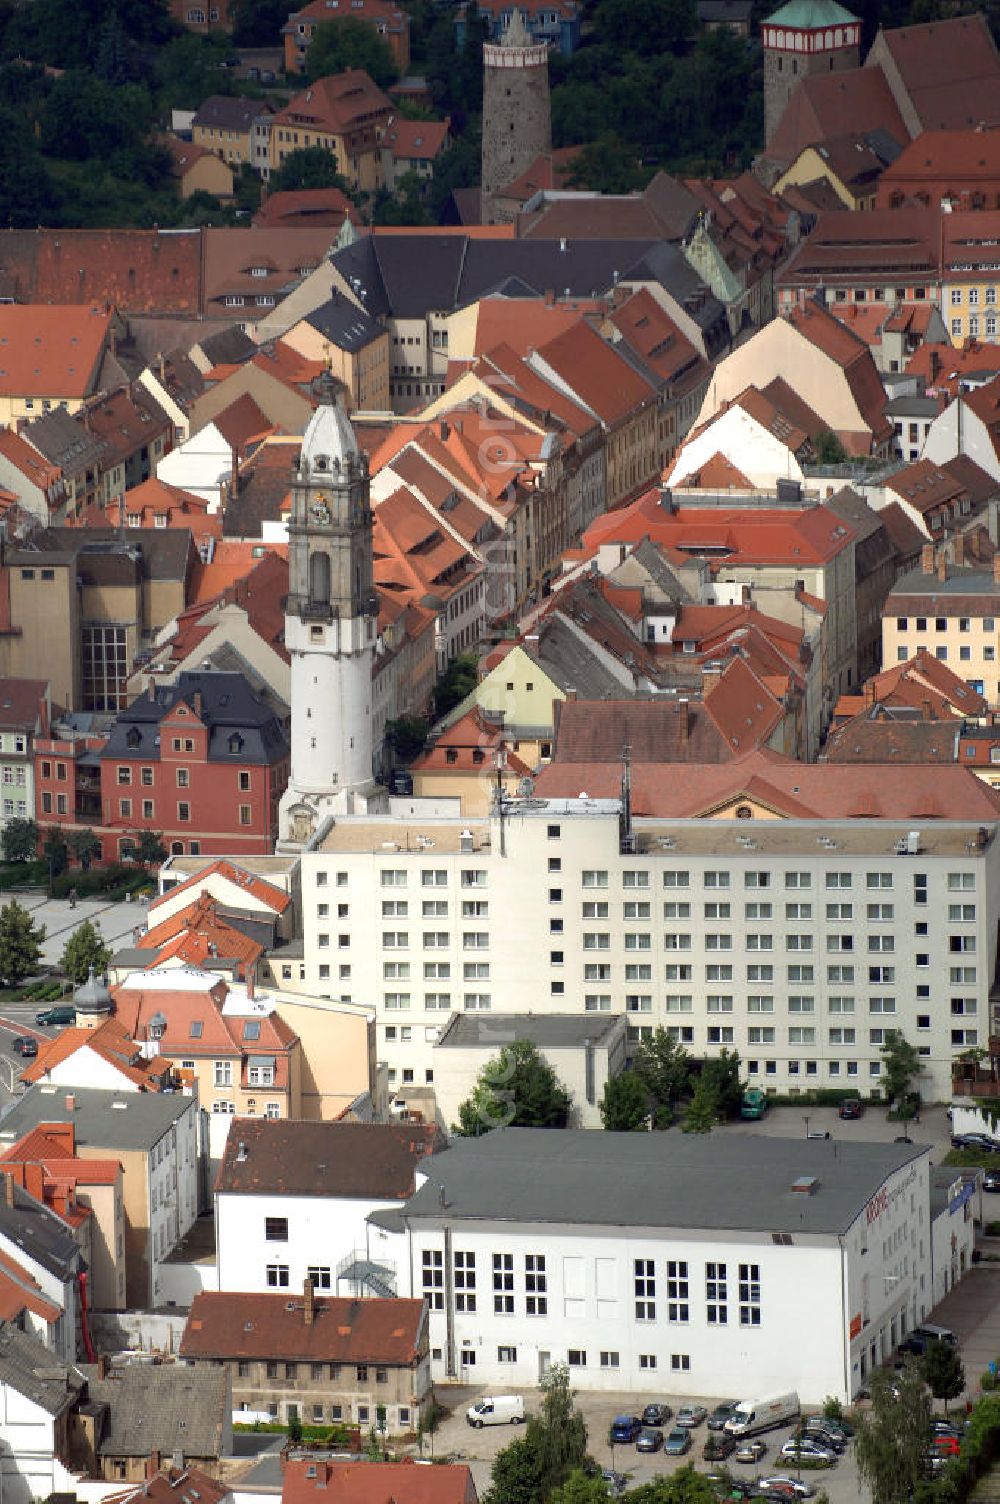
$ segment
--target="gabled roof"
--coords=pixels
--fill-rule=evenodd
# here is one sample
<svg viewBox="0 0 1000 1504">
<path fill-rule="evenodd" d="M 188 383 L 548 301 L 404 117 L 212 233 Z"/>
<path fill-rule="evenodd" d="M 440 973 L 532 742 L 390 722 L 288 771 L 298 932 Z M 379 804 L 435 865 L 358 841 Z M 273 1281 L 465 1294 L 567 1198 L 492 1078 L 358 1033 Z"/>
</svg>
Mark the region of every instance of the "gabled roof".
<svg viewBox="0 0 1000 1504">
<path fill-rule="evenodd" d="M 924 516 L 943 505 L 959 502 L 966 494 L 960 481 L 944 468 L 928 460 L 920 460 L 909 463 L 885 481 L 886 490 L 902 498 Z"/>
<path fill-rule="evenodd" d="M 216 874 L 234 887 L 236 897 L 243 893 L 249 894 L 258 902 L 271 909 L 276 914 L 285 913 L 292 901 L 290 894 L 259 876 L 246 870 L 230 859 L 222 857 L 214 860 L 209 865 L 150 902 L 148 909 L 150 916 L 154 915 L 158 907 L 168 900 L 173 902 L 178 895 L 189 892 L 194 896 L 202 891 L 208 878 Z"/>
<path fill-rule="evenodd" d="M 103 307 L 83 308 L 76 306 L 46 307 L 0 304 L 0 395 L 14 397 L 82 398 L 93 390 L 101 359 L 109 337 L 112 313 Z"/>
<path fill-rule="evenodd" d="M 153 1452 L 169 1456 L 175 1453 L 213 1461 L 221 1457 L 230 1422 L 230 1376 L 224 1368 L 168 1363 L 152 1366 L 128 1364 L 101 1379 L 95 1365 L 80 1365 L 87 1379 L 89 1400 L 107 1405 L 107 1421 L 97 1446 L 99 1456 L 148 1458 Z"/>
<path fill-rule="evenodd" d="M 655 399 L 655 389 L 583 320 L 538 346 L 537 359 L 546 363 L 579 398 L 610 427 L 622 421 Z"/>
<path fill-rule="evenodd" d="M 48 687 L 48 681 L 12 678 L 0 678 L 0 730 L 34 732 L 43 713 L 43 705 Z"/>
<path fill-rule="evenodd" d="M 295 126 L 337 135 L 348 134 L 369 125 L 373 117 L 394 114 L 393 104 L 364 70 L 350 69 L 338 74 L 319 79 L 297 94 L 274 116 L 272 128 Z"/>
<path fill-rule="evenodd" d="M 977 12 L 935 21 L 881 31 L 863 71 L 873 71 L 879 46 L 885 46 L 898 72 L 905 92 L 923 130 L 974 127 L 983 122 L 995 123 L 1000 117 L 1000 58 L 984 14 Z"/>
<path fill-rule="evenodd" d="M 213 973 L 205 973 L 203 987 L 183 985 L 170 989 L 172 967 L 164 975 L 163 987 L 151 987 L 151 970 L 131 973 L 123 986 L 113 989 L 118 1014 L 136 1039 L 144 1041 L 154 1038 L 154 1027 L 163 1030 L 158 1035 L 159 1045 L 176 1059 L 184 1055 L 203 1056 L 219 1053 L 227 1058 L 266 1054 L 275 1057 L 275 1086 L 286 1091 L 289 1086 L 288 1052 L 297 1040 L 296 1034 L 263 998 L 245 1014 L 228 1013 L 225 1006 L 231 992 L 222 979 L 213 981 Z M 157 926 L 158 931 L 182 938 L 189 910 Z M 164 943 L 144 935 L 142 950 Z M 200 967 L 201 961 L 197 958 L 185 960 L 185 968 Z"/>
<path fill-rule="evenodd" d="M 32 445 L 13 429 L 5 428 L 0 431 L 0 454 L 32 484 L 44 492 L 55 486 L 62 477 L 61 467 L 47 462 Z"/>
<path fill-rule="evenodd" d="M 399 1463 L 355 1461 L 347 1462 L 326 1458 L 310 1459 L 289 1457 L 283 1474 L 282 1504 L 323 1504 L 316 1496 L 318 1491 L 337 1504 L 477 1504 L 477 1492 L 467 1464 L 447 1464 L 430 1467 L 419 1466 L 410 1457 Z"/>
<path fill-rule="evenodd" d="M 767 159 L 785 167 L 791 164 L 807 146 L 841 135 L 846 121 L 858 134 L 884 130 L 895 142 L 904 143 L 911 137 L 882 69 L 867 67 L 812 75 L 803 79 L 793 93 L 765 153 Z"/>
<path fill-rule="evenodd" d="M 180 1347 L 180 1355 L 189 1362 L 204 1359 L 315 1361 L 411 1367 L 419 1360 L 426 1319 L 423 1300 L 394 1298 L 354 1299 L 314 1296 L 311 1322 L 305 1319 L 303 1295 L 201 1291 L 194 1297 Z M 196 1366 L 194 1372 L 216 1371 Z"/>
<path fill-rule="evenodd" d="M 920 719 L 900 720 L 879 712 L 866 710 L 830 732 L 824 748 L 825 761 L 841 764 L 951 764 L 958 761 L 959 731 L 954 723 Z"/>
<path fill-rule="evenodd" d="M 115 1018 L 108 1018 L 95 1029 L 74 1026 L 63 1029 L 59 1035 L 40 1043 L 37 1056 L 21 1071 L 21 1080 L 32 1083 L 46 1080 L 55 1067 L 70 1059 L 80 1051 L 90 1050 L 106 1064 L 112 1066 L 132 1085 L 143 1091 L 160 1091 L 171 1070 L 171 1062 L 159 1056 L 148 1059 L 143 1057 L 129 1034 Z"/>
<path fill-rule="evenodd" d="M 326 1196 L 403 1202 L 412 1193 L 416 1168 L 423 1159 L 441 1146 L 438 1131 L 433 1125 L 411 1124 L 406 1125 L 247 1119 L 228 1137 L 215 1187 L 218 1194 Z"/>
<path fill-rule="evenodd" d="M 218 911 L 217 901 L 209 894 L 202 893 L 183 909 L 155 924 L 142 936 L 141 948 L 155 955 L 149 965 L 158 966 L 179 961 L 186 965 L 233 966 L 239 977 L 251 976 L 265 951 L 265 946 L 229 922 Z M 164 1036 L 163 1048 L 169 1051 L 181 1046 Z"/>
<path fill-rule="evenodd" d="M 487 775 L 493 770 L 495 757 L 503 748 L 504 766 L 509 775 L 528 775 L 532 770 L 508 745 L 501 729 L 488 720 L 478 705 L 473 705 L 466 713 L 450 723 L 446 728 L 410 765 L 411 772 L 450 772 L 460 776 L 476 769 Z"/>
<path fill-rule="evenodd" d="M 53 1416 L 61 1416 L 73 1406 L 83 1390 L 85 1381 L 79 1370 L 58 1360 L 50 1349 L 40 1339 L 21 1331 L 9 1321 L 0 1323 L 0 1385 L 9 1386 L 18 1393 Z"/>
<path fill-rule="evenodd" d="M 198 316 L 202 310 L 202 234 L 201 230 L 39 228 L 30 230 L 0 230 L 0 290 L 26 305 L 111 305 L 128 314 Z"/>
<path fill-rule="evenodd" d="M 230 1488 L 197 1468 L 185 1466 L 181 1468 L 166 1467 L 148 1479 L 135 1491 L 118 1496 L 115 1504 L 168 1504 L 221 1504 L 232 1496 Z"/>
<path fill-rule="evenodd" d="M 703 553 L 724 563 L 818 564 L 833 558 L 852 542 L 854 535 L 849 527 L 822 505 L 799 510 L 793 509 L 699 507 L 684 505 L 674 510 L 663 506 L 659 489 L 650 490 L 629 506 L 597 518 L 584 533 L 584 545 L 589 551 L 605 543 L 636 543 L 647 537 L 655 544 L 677 549 L 696 558 Z"/>
<path fill-rule="evenodd" d="M 449 138 L 450 121 L 411 120 L 399 116 L 387 130 L 383 139 L 396 159 L 432 161 L 439 155 Z"/>
<path fill-rule="evenodd" d="M 203 100 L 196 111 L 192 123 L 194 127 L 213 128 L 223 128 L 230 131 L 249 132 L 255 119 L 261 115 L 271 113 L 271 107 L 261 100 L 237 96 L 213 95 Z"/>
</svg>

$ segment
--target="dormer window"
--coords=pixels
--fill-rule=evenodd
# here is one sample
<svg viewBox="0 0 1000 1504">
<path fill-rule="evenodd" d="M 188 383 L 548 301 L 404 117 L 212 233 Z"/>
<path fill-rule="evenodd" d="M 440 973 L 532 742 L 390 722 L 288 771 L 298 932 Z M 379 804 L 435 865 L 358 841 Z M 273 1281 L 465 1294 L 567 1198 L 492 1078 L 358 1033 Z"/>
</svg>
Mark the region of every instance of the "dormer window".
<svg viewBox="0 0 1000 1504">
<path fill-rule="evenodd" d="M 139 746 L 141 742 L 141 734 L 137 727 L 131 727 L 127 733 L 126 738 L 126 743 L 128 747 L 135 748 Z"/>
<path fill-rule="evenodd" d="M 268 274 L 268 269 L 263 266 L 251 266 L 250 271 L 250 276 L 253 278 L 265 278 Z"/>
<path fill-rule="evenodd" d="M 231 754 L 238 754 L 243 750 L 244 744 L 244 738 L 239 733 L 235 733 L 229 737 L 228 747 Z"/>
</svg>

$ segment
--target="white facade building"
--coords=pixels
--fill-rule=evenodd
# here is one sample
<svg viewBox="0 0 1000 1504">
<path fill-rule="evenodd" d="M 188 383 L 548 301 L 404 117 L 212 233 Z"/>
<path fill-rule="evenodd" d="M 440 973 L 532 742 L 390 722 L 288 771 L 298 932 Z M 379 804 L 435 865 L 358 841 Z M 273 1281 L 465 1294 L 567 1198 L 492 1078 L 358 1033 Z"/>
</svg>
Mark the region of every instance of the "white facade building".
<svg viewBox="0 0 1000 1504">
<path fill-rule="evenodd" d="M 751 1082 L 786 1094 L 818 1087 L 878 1093 L 885 1032 L 897 1029 L 918 1048 L 925 1069 L 918 1086 L 926 1100 L 949 1099 L 953 1058 L 988 1039 L 1000 903 L 1000 843 L 994 838 L 995 796 L 964 769 L 849 769 L 757 761 L 713 770 L 704 796 L 711 818 L 636 818 L 624 838 L 617 799 L 528 800 L 487 821 L 339 819 L 301 862 L 305 987 L 315 995 L 375 1001 L 380 1059 L 387 1061 L 392 1091 L 433 1084 L 436 1045 L 453 1011 L 499 1014 L 588 1012 L 625 1015 L 633 1043 L 661 1025 L 699 1057 L 724 1047 L 737 1049 Z M 706 769 L 652 770 L 668 799 Z M 822 784 L 825 806 L 844 810 L 844 819 L 803 818 Z M 910 819 L 871 818 L 879 806 L 914 811 Z"/>
<path fill-rule="evenodd" d="M 368 1218 L 376 1211 L 398 1210 L 415 1189 L 416 1166 L 438 1141 L 435 1129 L 423 1126 L 255 1119 L 240 1119 L 230 1134 L 217 1180 L 215 1197 L 218 1289 L 222 1291 L 265 1292 L 286 1289 L 300 1294 L 308 1277 L 319 1294 L 392 1296 L 403 1293 L 398 1284 L 407 1277 L 391 1259 L 373 1257 L 368 1248 Z"/>
<path fill-rule="evenodd" d="M 793 1389 L 807 1405 L 834 1394 L 846 1403 L 932 1305 L 928 1146 L 775 1138 L 759 1135 L 608 1134 L 507 1129 L 473 1140 L 461 1140 L 425 1166 L 428 1179 L 403 1210 L 404 1235 L 383 1226 L 388 1245 L 407 1239 L 412 1292 L 429 1300 L 432 1378 L 475 1385 L 485 1392 L 514 1392 L 537 1383 L 551 1363 L 567 1364 L 577 1388 L 747 1396 Z"/>
</svg>

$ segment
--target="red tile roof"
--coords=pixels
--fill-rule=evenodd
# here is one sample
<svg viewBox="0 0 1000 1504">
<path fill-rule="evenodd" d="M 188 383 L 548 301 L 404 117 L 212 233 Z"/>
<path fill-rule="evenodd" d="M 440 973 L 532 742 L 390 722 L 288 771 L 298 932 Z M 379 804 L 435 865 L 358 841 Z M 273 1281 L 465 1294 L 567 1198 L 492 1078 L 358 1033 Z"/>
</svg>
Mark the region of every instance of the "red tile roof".
<svg viewBox="0 0 1000 1504">
<path fill-rule="evenodd" d="M 116 229 L 93 230 L 64 228 L 56 230 L 0 231 L 0 289 L 26 304 L 112 305 L 130 314 L 199 316 L 202 311 L 202 232 L 198 229 L 175 231 Z"/>
<path fill-rule="evenodd" d="M 1000 816 L 1000 791 L 989 788 L 973 773 L 964 767 L 804 764 L 761 749 L 724 764 L 686 765 L 683 779 L 664 780 L 661 764 L 634 764 L 631 772 L 634 814 L 686 819 L 707 815 L 744 795 L 757 799 L 785 818 L 829 819 L 864 818 L 896 821 L 946 819 L 992 822 Z M 574 797 L 584 788 L 594 798 L 616 798 L 620 790 L 621 763 L 548 765 L 535 779 L 538 797 Z"/>
<path fill-rule="evenodd" d="M 410 1458 L 398 1463 L 359 1461 L 346 1462 L 329 1459 L 290 1458 L 285 1467 L 283 1479 L 282 1504 L 325 1504 L 315 1498 L 317 1489 L 336 1504 L 477 1504 L 477 1494 L 470 1469 L 466 1464 L 420 1465 Z"/>
<path fill-rule="evenodd" d="M 623 422 L 642 407 L 655 400 L 655 389 L 589 325 L 581 319 L 577 324 L 539 345 L 537 349 L 538 360 L 545 362 L 587 406 L 610 427 Z"/>
<path fill-rule="evenodd" d="M 411 120 L 398 116 L 392 126 L 388 128 L 383 139 L 397 159 L 433 161 L 444 148 L 449 139 L 450 121 Z"/>
<path fill-rule="evenodd" d="M 557 190 L 565 187 L 575 160 L 581 148 L 576 146 L 555 149 L 536 157 L 523 172 L 506 184 L 497 196 L 504 199 L 513 200 L 523 205 L 538 192 Z"/>
<path fill-rule="evenodd" d="M 109 337 L 112 315 L 106 308 L 69 306 L 52 307 L 1 305 L 0 310 L 0 395 L 80 399 L 92 392 Z"/>
<path fill-rule="evenodd" d="M 233 885 L 236 897 L 245 892 L 277 914 L 285 913 L 292 901 L 290 895 L 279 887 L 246 870 L 227 858 L 218 858 L 201 870 L 150 902 L 148 911 L 151 916 L 168 900 L 174 901 L 178 895 L 188 892 L 194 895 L 202 891 L 208 878 L 217 874 Z"/>
<path fill-rule="evenodd" d="M 239 1293 L 200 1291 L 194 1298 L 179 1350 L 183 1359 L 274 1359 L 374 1364 L 408 1367 L 416 1366 L 427 1333 L 423 1300 L 390 1298 L 360 1300 L 315 1296 L 313 1321 L 305 1321 L 303 1296 L 289 1298 L 288 1293 Z"/>
<path fill-rule="evenodd" d="M 219 960 L 234 965 L 236 977 L 244 980 L 253 974 L 267 947 L 228 922 L 218 911 L 217 902 L 208 894 L 202 893 L 191 904 L 152 927 L 142 937 L 140 948 L 157 952 L 155 966 L 179 961 L 188 966 L 201 967 Z M 172 1046 L 163 1045 L 168 1052 Z"/>
<path fill-rule="evenodd" d="M 40 1043 L 37 1057 L 28 1064 L 21 1073 L 20 1079 L 32 1083 L 46 1079 L 51 1070 L 80 1051 L 88 1049 L 119 1071 L 122 1076 L 140 1090 L 160 1091 L 172 1064 L 160 1056 L 145 1058 L 141 1056 L 132 1038 L 116 1018 L 108 1018 L 95 1029 L 68 1027 L 55 1037 Z"/>
<path fill-rule="evenodd" d="M 272 129 L 295 127 L 337 135 L 348 135 L 364 127 L 368 128 L 373 117 L 396 114 L 394 105 L 363 70 L 354 69 L 320 79 L 293 97 L 285 107 L 273 116 Z"/>
<path fill-rule="evenodd" d="M 220 1194 L 256 1194 L 265 1189 L 270 1194 L 358 1197 L 390 1202 L 407 1200 L 414 1192 L 416 1171 L 424 1158 L 442 1146 L 442 1138 L 434 1125 L 270 1120 L 261 1118 L 241 1121 L 239 1132 L 229 1137 L 219 1170 L 215 1190 Z"/>
<path fill-rule="evenodd" d="M 843 370 L 862 419 L 871 431 L 874 443 L 882 442 L 892 435 L 893 427 L 885 413 L 887 397 L 877 369 L 866 344 L 831 314 L 811 300 L 805 304 L 792 309 L 788 316 L 791 323 L 812 345 L 823 352 Z"/>
<path fill-rule="evenodd" d="M 697 557 L 701 549 L 728 563 L 819 564 L 836 557 L 851 541 L 855 534 L 838 516 L 822 505 L 800 510 L 740 508 L 702 508 L 684 505 L 672 512 L 663 507 L 659 490 L 651 490 L 627 507 L 597 518 L 584 533 L 584 547 L 591 551 L 604 543 L 637 543 L 647 536 L 657 545 L 678 549 Z"/>
<path fill-rule="evenodd" d="M 887 48 L 922 129 L 956 129 L 976 126 L 981 122 L 996 123 L 1000 117 L 1000 58 L 985 16 L 978 12 L 931 22 L 880 31 L 878 40 Z M 874 58 L 870 54 L 865 71 L 870 71 Z"/>
<path fill-rule="evenodd" d="M 346 217 L 356 224 L 360 224 L 360 217 L 356 208 L 339 188 L 276 191 L 267 197 L 254 217 L 253 224 L 272 227 L 284 227 L 304 225 L 323 225 L 339 229 Z"/>
<path fill-rule="evenodd" d="M 220 1504 L 232 1495 L 228 1485 L 219 1482 L 198 1468 L 186 1466 L 182 1468 L 167 1467 L 146 1480 L 138 1490 L 131 1490 L 121 1496 L 120 1504 L 159 1504 L 191 1504 L 195 1500 L 200 1504 Z"/>
<path fill-rule="evenodd" d="M 911 137 L 881 69 L 863 68 L 813 75 L 804 79 L 793 92 L 776 130 L 766 149 L 767 159 L 787 167 L 809 146 L 842 135 L 846 121 L 860 135 L 883 129 L 899 144 Z"/>
<path fill-rule="evenodd" d="M 34 485 L 44 492 L 55 486 L 62 477 L 62 471 L 58 466 L 50 464 L 29 444 L 12 429 L 1 429 L 0 434 L 0 453 Z"/>
<path fill-rule="evenodd" d="M 509 746 L 500 728 L 486 718 L 478 705 L 447 727 L 426 750 L 410 764 L 411 771 L 419 773 L 438 772 L 461 774 L 477 771 L 483 776 L 491 776 L 495 770 L 495 756 L 503 750 L 506 769 L 510 775 L 525 776 L 533 770 Z"/>
</svg>

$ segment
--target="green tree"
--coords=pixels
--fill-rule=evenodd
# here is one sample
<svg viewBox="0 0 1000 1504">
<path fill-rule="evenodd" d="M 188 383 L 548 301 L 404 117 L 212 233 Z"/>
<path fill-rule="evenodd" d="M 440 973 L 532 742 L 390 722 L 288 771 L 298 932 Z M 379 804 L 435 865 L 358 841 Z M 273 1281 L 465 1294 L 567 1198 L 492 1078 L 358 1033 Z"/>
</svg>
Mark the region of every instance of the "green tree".
<svg viewBox="0 0 1000 1504">
<path fill-rule="evenodd" d="M 378 85 L 384 88 L 397 80 L 398 72 L 388 44 L 373 25 L 349 14 L 341 19 L 323 22 L 315 28 L 306 56 L 306 74 L 311 81 L 335 75 L 350 69 L 361 69 Z"/>
<path fill-rule="evenodd" d="M 87 979 L 92 968 L 96 975 L 102 975 L 106 970 L 111 959 L 111 950 L 104 941 L 98 926 L 88 919 L 80 924 L 67 941 L 62 953 L 60 964 L 62 970 L 77 987 Z"/>
<path fill-rule="evenodd" d="M 615 1077 L 610 1077 L 606 1082 L 599 1108 L 604 1129 L 608 1131 L 640 1131 L 647 1128 L 649 1113 L 649 1098 L 646 1088 L 635 1071 L 625 1071 Z"/>
<path fill-rule="evenodd" d="M 137 833 L 134 860 L 139 864 L 147 867 L 157 865 L 165 860 L 168 853 L 161 833 L 149 830 L 142 830 Z"/>
<path fill-rule="evenodd" d="M 288 1408 L 288 1423 L 287 1432 L 289 1442 L 293 1445 L 298 1445 L 302 1439 L 302 1425 L 297 1404 L 290 1404 Z"/>
<path fill-rule="evenodd" d="M 29 913 L 14 899 L 0 909 L 0 977 L 6 985 L 17 985 L 37 969 L 46 932 L 45 925 L 35 925 Z"/>
<path fill-rule="evenodd" d="M 44 222 L 50 222 L 59 200 L 59 195 L 46 162 L 39 152 L 34 138 L 23 117 L 6 105 L 0 107 L 0 126 L 6 146 L 0 161 L 0 225 L 6 228 L 34 228 Z"/>
<path fill-rule="evenodd" d="M 697 1472 L 689 1464 L 670 1475 L 660 1476 L 628 1492 L 629 1504 L 665 1504 L 718 1504 L 719 1497 L 706 1476 Z"/>
<path fill-rule="evenodd" d="M 438 222 L 442 222 L 451 200 L 454 190 L 478 186 L 481 172 L 481 133 L 478 125 L 467 129 L 437 160 L 429 191 L 430 208 Z"/>
<path fill-rule="evenodd" d="M 463 654 L 456 657 L 450 661 L 444 673 L 435 686 L 434 694 L 435 712 L 439 719 L 444 716 L 471 693 L 478 681 L 478 660 L 475 654 Z"/>
<path fill-rule="evenodd" d="M 678 52 L 696 28 L 697 22 L 695 0 L 601 0 L 594 14 L 594 29 L 603 41 L 621 52 L 658 54 L 664 52 Z"/>
<path fill-rule="evenodd" d="M 661 1027 L 656 1028 L 651 1037 L 642 1041 L 637 1048 L 633 1060 L 633 1068 L 651 1098 L 658 1123 L 663 1126 L 670 1121 L 676 1104 L 689 1093 L 694 1063 L 687 1051 Z"/>
<path fill-rule="evenodd" d="M 581 147 L 572 162 L 566 178 L 566 186 L 608 194 L 628 194 L 643 187 L 651 173 L 642 168 L 638 149 L 634 144 L 624 141 L 613 130 L 602 134 L 595 140 Z"/>
<path fill-rule="evenodd" d="M 71 831 L 67 839 L 71 853 L 84 871 L 89 870 L 95 858 L 101 854 L 101 844 L 99 839 L 91 828 Z"/>
<path fill-rule="evenodd" d="M 553 1069 L 539 1054 L 535 1045 L 529 1041 L 521 1040 L 504 1046 L 497 1057 L 483 1066 L 471 1096 L 459 1107 L 459 1122 L 452 1131 L 461 1136 L 480 1136 L 494 1128 L 507 1126 L 549 1128 L 565 1128 L 569 1116 L 571 1098 L 559 1081 Z"/>
<path fill-rule="evenodd" d="M 702 1074 L 698 1077 L 692 1098 L 688 1105 L 681 1127 L 685 1133 L 708 1133 L 722 1118 L 722 1114 L 717 1085 L 710 1076 Z"/>
<path fill-rule="evenodd" d="M 895 1102 L 901 1119 L 905 1121 L 912 1115 L 911 1084 L 921 1070 L 921 1062 L 917 1048 L 906 1040 L 900 1031 L 894 1029 L 886 1032 L 880 1051 L 882 1059 L 882 1081 L 887 1102 Z"/>
<path fill-rule="evenodd" d="M 401 175 L 394 194 L 384 192 L 378 197 L 372 217 L 372 222 L 377 225 L 405 225 L 420 226 L 432 223 L 426 200 L 426 182 L 419 173 L 410 170 Z"/>
<path fill-rule="evenodd" d="M 39 839 L 39 827 L 34 819 L 12 818 L 4 826 L 0 838 L 4 860 L 10 863 L 25 863 L 36 859 Z"/>
<path fill-rule="evenodd" d="M 723 1048 L 718 1055 L 702 1062 L 700 1079 L 709 1083 L 716 1096 L 720 1116 L 724 1119 L 739 1115 L 743 1092 L 740 1080 L 740 1058 L 738 1052 Z"/>
<path fill-rule="evenodd" d="M 541 1413 L 528 1419 L 524 1434 L 501 1451 L 495 1459 L 490 1488 L 484 1498 L 484 1504 L 532 1504 L 551 1499 L 587 1461 L 587 1430 L 583 1418 L 575 1408 L 567 1368 L 554 1364 L 541 1381 L 542 1395 Z M 589 1504 L 588 1500 L 574 1498 L 566 1504 Z"/>
<path fill-rule="evenodd" d="M 135 85 L 119 88 L 89 73 L 75 70 L 66 73 L 54 83 L 46 99 L 40 122 L 40 145 L 44 154 L 73 161 L 82 161 L 92 158 L 106 159 L 117 153 L 135 151 L 144 141 L 152 126 L 152 105 L 146 86 Z"/>
<path fill-rule="evenodd" d="M 348 196 L 352 193 L 351 186 L 338 171 L 334 154 L 321 145 L 298 149 L 288 154 L 282 164 L 269 178 L 269 192 L 338 188 Z"/>
<path fill-rule="evenodd" d="M 429 724 L 425 717 L 413 715 L 403 715 L 387 722 L 385 732 L 387 742 L 400 762 L 405 764 L 413 761 L 423 751 L 429 731 Z"/>
<path fill-rule="evenodd" d="M 815 442 L 816 458 L 818 463 L 826 465 L 833 465 L 845 462 L 849 458 L 842 443 L 835 433 L 827 429 L 820 433 Z"/>
<path fill-rule="evenodd" d="M 491 1484 L 483 1499 L 483 1504 L 538 1504 L 544 1497 L 540 1485 L 540 1468 L 536 1450 L 527 1435 L 516 1438 L 496 1455 L 491 1472 Z"/>
<path fill-rule="evenodd" d="M 934 1398 L 944 1402 L 946 1414 L 948 1402 L 957 1398 L 965 1388 L 965 1376 L 960 1354 L 957 1348 L 944 1341 L 935 1341 L 928 1344 L 921 1363 L 922 1377 Z"/>
<path fill-rule="evenodd" d="M 288 18 L 291 0 L 236 0 L 236 4 L 230 7 L 233 45 L 240 47 L 260 47 L 281 45 L 281 28 Z"/>
<path fill-rule="evenodd" d="M 873 1504 L 907 1504 L 917 1494 L 926 1475 L 926 1460 L 932 1441 L 932 1424 L 929 1397 L 919 1370 L 915 1365 L 909 1364 L 896 1373 L 877 1368 L 871 1375 L 872 1408 L 858 1416 L 854 1448 L 860 1476 L 871 1492 Z"/>
<path fill-rule="evenodd" d="M 601 1475 L 588 1472 L 579 1467 L 569 1474 L 564 1484 L 554 1490 L 549 1499 L 548 1504 L 607 1504 L 609 1496 L 607 1484 Z"/>
<path fill-rule="evenodd" d="M 50 878 L 54 878 L 63 872 L 68 865 L 69 848 L 61 828 L 57 826 L 49 829 L 45 835 L 42 847 L 42 854 L 48 865 Z"/>
</svg>

